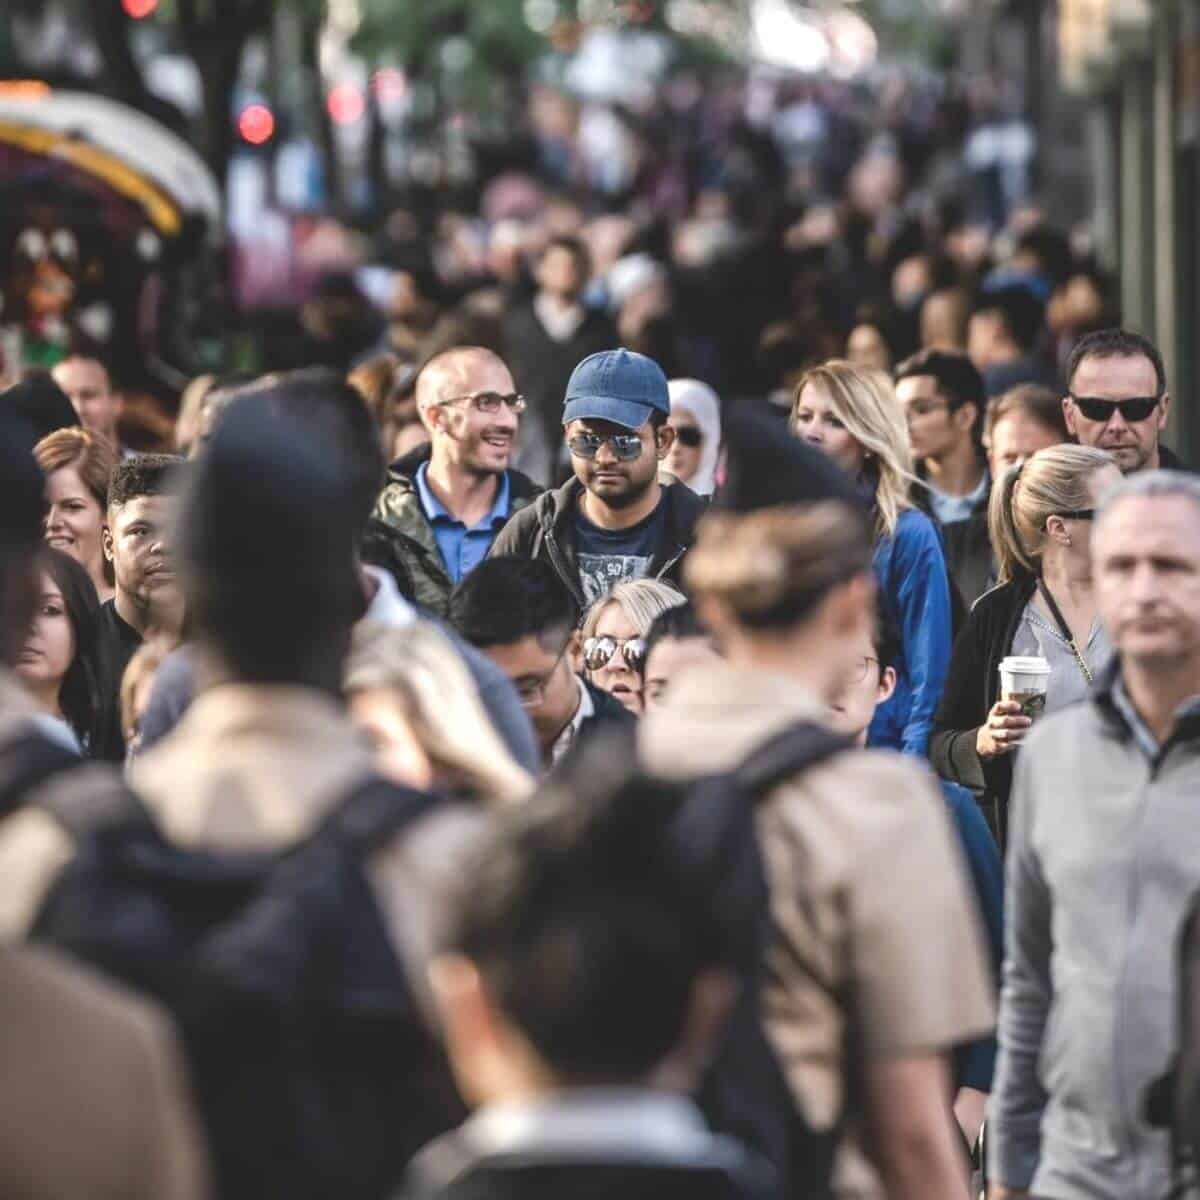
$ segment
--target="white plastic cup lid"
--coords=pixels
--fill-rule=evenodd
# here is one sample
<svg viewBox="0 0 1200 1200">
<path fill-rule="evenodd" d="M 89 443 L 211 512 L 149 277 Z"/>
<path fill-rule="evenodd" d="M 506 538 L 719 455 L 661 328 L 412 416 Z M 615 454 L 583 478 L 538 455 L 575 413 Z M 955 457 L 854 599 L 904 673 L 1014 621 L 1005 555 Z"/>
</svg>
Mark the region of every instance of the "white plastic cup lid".
<svg viewBox="0 0 1200 1200">
<path fill-rule="evenodd" d="M 1000 670 L 1008 674 L 1033 675 L 1047 675 L 1051 673 L 1051 667 L 1045 658 L 1030 656 L 1026 657 L 1018 656 L 1009 656 L 1001 661 Z"/>
</svg>

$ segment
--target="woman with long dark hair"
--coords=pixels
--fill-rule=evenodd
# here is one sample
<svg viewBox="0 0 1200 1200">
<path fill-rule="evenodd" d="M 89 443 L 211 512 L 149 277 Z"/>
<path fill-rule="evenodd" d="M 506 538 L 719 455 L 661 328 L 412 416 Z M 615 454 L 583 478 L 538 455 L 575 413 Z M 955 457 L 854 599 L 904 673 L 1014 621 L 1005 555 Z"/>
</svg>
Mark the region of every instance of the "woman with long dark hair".
<svg viewBox="0 0 1200 1200">
<path fill-rule="evenodd" d="M 50 728 L 55 729 L 86 754 L 93 738 L 97 707 L 97 681 L 94 634 L 98 604 L 95 589 L 85 568 L 74 557 L 47 547 L 38 556 L 38 604 L 14 670 Z"/>
</svg>

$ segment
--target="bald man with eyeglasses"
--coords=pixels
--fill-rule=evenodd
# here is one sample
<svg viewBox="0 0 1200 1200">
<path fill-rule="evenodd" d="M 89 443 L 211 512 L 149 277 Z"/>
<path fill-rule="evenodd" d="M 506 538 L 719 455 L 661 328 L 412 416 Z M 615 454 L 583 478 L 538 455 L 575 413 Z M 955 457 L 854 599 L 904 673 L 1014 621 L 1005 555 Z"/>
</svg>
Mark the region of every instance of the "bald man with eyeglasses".
<svg viewBox="0 0 1200 1200">
<path fill-rule="evenodd" d="M 444 618 L 452 589 L 486 557 L 495 538 L 510 517 L 531 503 L 542 490 L 531 479 L 511 467 L 526 402 L 516 389 L 510 370 L 496 354 L 481 347 L 458 347 L 436 356 L 422 369 L 416 383 L 416 408 L 432 440 L 394 463 L 373 515 L 394 531 L 398 551 L 412 581 L 416 603 Z"/>
</svg>

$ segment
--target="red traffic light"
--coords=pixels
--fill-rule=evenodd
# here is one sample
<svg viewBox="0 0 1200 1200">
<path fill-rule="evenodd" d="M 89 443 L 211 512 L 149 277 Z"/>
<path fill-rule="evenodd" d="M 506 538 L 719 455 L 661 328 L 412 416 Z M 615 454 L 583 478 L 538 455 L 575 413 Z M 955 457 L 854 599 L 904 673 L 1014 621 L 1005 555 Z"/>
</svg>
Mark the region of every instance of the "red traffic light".
<svg viewBox="0 0 1200 1200">
<path fill-rule="evenodd" d="M 153 14 L 158 7 L 159 0 L 122 0 L 122 6 L 126 14 L 134 20 L 141 20 Z"/>
<path fill-rule="evenodd" d="M 366 109 L 366 100 L 362 90 L 352 83 L 341 83 L 332 88 L 327 99 L 327 106 L 331 118 L 336 124 L 343 125 L 353 124 L 364 116 Z"/>
<path fill-rule="evenodd" d="M 274 135 L 276 125 L 275 117 L 269 108 L 262 104 L 251 104 L 239 114 L 237 125 L 240 136 L 251 145 L 263 145 Z"/>
</svg>

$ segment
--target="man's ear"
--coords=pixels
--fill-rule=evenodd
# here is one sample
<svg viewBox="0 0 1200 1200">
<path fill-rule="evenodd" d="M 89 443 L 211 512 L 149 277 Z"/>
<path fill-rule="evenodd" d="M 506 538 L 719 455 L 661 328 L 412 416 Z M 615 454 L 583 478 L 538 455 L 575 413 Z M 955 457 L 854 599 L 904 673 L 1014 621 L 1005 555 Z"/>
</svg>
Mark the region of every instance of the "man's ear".
<svg viewBox="0 0 1200 1200">
<path fill-rule="evenodd" d="M 114 559 L 113 536 L 110 525 L 106 522 L 102 528 L 102 549 L 106 560 L 111 563 Z"/>
<path fill-rule="evenodd" d="M 1159 406 L 1159 416 L 1157 428 L 1160 432 L 1166 427 L 1168 419 L 1170 399 L 1169 393 L 1164 393 Z"/>
<path fill-rule="evenodd" d="M 656 449 L 657 457 L 660 461 L 665 459 L 674 443 L 676 434 L 674 429 L 669 424 L 665 424 L 655 431 Z"/>
<path fill-rule="evenodd" d="M 472 1104 L 484 1103 L 493 1098 L 500 1055 L 493 1016 L 478 969 L 467 959 L 458 955 L 444 955 L 435 959 L 429 966 L 429 980 L 447 1051 L 456 1079 L 465 1099 Z"/>
<path fill-rule="evenodd" d="M 886 702 L 894 693 L 897 682 L 897 672 L 893 666 L 887 666 L 881 671 L 876 702 L 877 706 Z"/>
<path fill-rule="evenodd" d="M 1062 404 L 1065 423 L 1069 433 L 1074 437 L 1078 436 L 1075 419 L 1075 408 L 1073 402 L 1069 396 L 1063 398 Z"/>
</svg>

